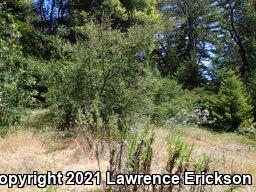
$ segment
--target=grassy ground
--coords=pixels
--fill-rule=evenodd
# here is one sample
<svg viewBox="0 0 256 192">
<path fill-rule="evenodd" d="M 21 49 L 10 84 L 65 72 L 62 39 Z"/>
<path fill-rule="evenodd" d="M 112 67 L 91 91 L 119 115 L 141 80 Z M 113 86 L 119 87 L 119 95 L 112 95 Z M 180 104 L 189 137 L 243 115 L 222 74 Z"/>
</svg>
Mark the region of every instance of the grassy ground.
<svg viewBox="0 0 256 192">
<path fill-rule="evenodd" d="M 46 125 L 42 122 L 35 123 L 40 119 L 39 116 L 45 114 L 41 112 L 34 112 L 23 122 L 23 129 L 21 126 L 18 131 L 14 131 L 0 140 L 0 173 L 30 173 L 34 170 L 45 173 L 47 170 L 56 171 L 95 171 L 99 169 L 99 165 L 96 159 L 95 150 L 92 139 L 89 143 L 83 136 L 73 137 L 57 137 L 55 132 L 50 132 L 50 125 Z M 196 159 L 206 152 L 212 156 L 212 166 L 214 170 L 226 173 L 230 173 L 234 171 L 238 173 L 251 173 L 256 180 L 256 151 L 255 142 L 245 137 L 230 133 L 222 134 L 213 133 L 207 130 L 198 128 L 188 127 L 182 129 L 184 133 L 184 140 L 189 144 L 194 144 L 195 148 L 193 154 L 193 158 Z M 168 155 L 167 150 L 167 143 L 166 139 L 168 135 L 168 130 L 159 128 L 156 131 L 156 137 L 154 147 L 154 158 L 152 164 L 152 173 L 161 173 L 164 171 Z M 53 187 L 47 189 L 41 190 L 31 187 L 27 187 L 24 189 L 8 189 L 0 186 L 0 191 L 78 191 L 101 191 L 103 186 L 99 187 L 93 186 L 89 187 L 67 186 L 62 186 L 57 188 Z M 107 170 L 109 162 L 109 152 L 106 146 L 100 154 L 100 168 L 102 172 Z M 236 189 L 238 191 L 256 191 L 255 186 Z M 40 131 L 35 131 L 35 127 L 46 126 Z M 31 128 L 24 126 L 30 124 Z M 217 189 L 214 191 L 222 191 L 222 189 Z"/>
</svg>

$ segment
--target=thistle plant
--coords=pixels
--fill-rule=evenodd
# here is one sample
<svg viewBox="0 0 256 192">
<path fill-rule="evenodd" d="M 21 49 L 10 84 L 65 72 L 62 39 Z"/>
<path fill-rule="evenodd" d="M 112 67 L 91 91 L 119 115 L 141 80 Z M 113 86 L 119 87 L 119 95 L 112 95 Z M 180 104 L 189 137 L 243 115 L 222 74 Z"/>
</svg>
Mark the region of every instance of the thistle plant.
<svg viewBox="0 0 256 192">
<path fill-rule="evenodd" d="M 194 164 L 193 167 L 193 171 L 194 169 L 195 174 L 201 174 L 199 173 L 204 172 L 206 175 L 210 170 L 211 157 L 207 154 L 203 154 L 202 158 L 197 160 Z M 206 187 L 207 186 L 191 186 L 190 190 L 191 192 L 200 191 L 205 191 Z"/>
<path fill-rule="evenodd" d="M 168 158 L 167 165 L 166 169 L 169 174 L 179 174 L 181 177 L 188 168 L 190 163 L 193 146 L 189 146 L 186 144 L 184 142 L 181 136 L 176 137 L 172 136 L 170 136 L 168 142 L 168 152 L 169 156 Z M 173 185 L 170 185 L 169 187 L 169 191 L 173 191 Z M 180 191 L 182 188 L 182 183 L 181 183 L 178 190 Z"/>
</svg>

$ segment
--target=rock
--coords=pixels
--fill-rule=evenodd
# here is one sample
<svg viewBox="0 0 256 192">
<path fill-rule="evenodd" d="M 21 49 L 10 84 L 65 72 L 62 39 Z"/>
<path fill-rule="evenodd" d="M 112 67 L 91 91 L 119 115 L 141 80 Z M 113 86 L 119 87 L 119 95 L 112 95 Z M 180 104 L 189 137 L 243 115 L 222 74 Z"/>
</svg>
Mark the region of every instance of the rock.
<svg viewBox="0 0 256 192">
<path fill-rule="evenodd" d="M 202 116 L 209 117 L 210 116 L 210 112 L 207 110 L 203 110 L 202 112 Z"/>
<path fill-rule="evenodd" d="M 246 132 L 252 134 L 256 133 L 255 132 L 255 129 L 253 124 L 248 128 L 247 127 Z"/>
<path fill-rule="evenodd" d="M 189 118 L 187 122 L 189 123 L 202 124 L 208 124 L 213 121 L 212 120 L 210 117 L 210 113 L 209 110 L 205 109 L 204 110 L 202 109 L 197 109 L 193 112 L 195 113 Z"/>
</svg>

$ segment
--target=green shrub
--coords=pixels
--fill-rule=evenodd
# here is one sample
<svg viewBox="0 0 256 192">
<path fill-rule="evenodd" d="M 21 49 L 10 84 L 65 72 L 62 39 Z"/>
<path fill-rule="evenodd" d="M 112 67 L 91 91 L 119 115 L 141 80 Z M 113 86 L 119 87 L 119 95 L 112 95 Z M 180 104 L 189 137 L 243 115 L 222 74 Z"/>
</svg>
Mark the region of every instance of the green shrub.
<svg viewBox="0 0 256 192">
<path fill-rule="evenodd" d="M 48 102 L 52 110 L 55 114 L 57 124 L 67 128 L 74 125 L 77 121 L 78 111 L 82 112 L 86 121 L 90 118 L 95 124 L 100 117 L 103 123 L 107 124 L 112 114 L 117 117 L 119 128 L 121 128 L 124 121 L 129 121 L 134 119 L 140 112 L 147 113 L 146 107 L 150 99 L 147 98 L 148 90 L 148 86 L 150 86 L 150 79 L 148 82 L 146 74 L 148 63 L 146 58 L 150 51 L 152 42 L 150 33 L 145 33 L 143 27 L 138 27 L 130 29 L 127 35 L 124 34 L 117 30 L 103 28 L 93 23 L 91 23 L 78 29 L 83 37 L 74 45 L 67 46 L 64 48 L 72 53 L 61 61 L 54 61 L 52 65 L 49 69 L 50 78 L 48 78 L 48 86 L 49 90 L 48 97 Z"/>
<path fill-rule="evenodd" d="M 154 102 L 156 107 L 154 113 L 152 117 L 153 121 L 158 124 L 162 124 L 166 122 L 168 120 L 173 120 L 178 122 L 176 123 L 181 123 L 187 119 L 191 114 L 194 110 L 194 109 L 198 107 L 202 95 L 199 90 L 190 91 L 182 89 L 182 85 L 178 84 L 175 80 L 169 79 L 163 79 L 158 81 L 156 87 L 157 85 L 156 92 Z"/>
<path fill-rule="evenodd" d="M 18 27 L 14 20 L 14 17 L 7 12 L 3 3 L 0 7 L 0 25 L 6 27 L 0 27 L 0 126 L 8 126 L 18 122 L 23 114 L 26 107 L 33 102 L 33 93 L 25 88 L 34 83 L 34 78 L 31 76 L 30 71 L 29 64 L 27 59 L 23 57 L 20 44 L 19 45 L 20 33 Z"/>
<path fill-rule="evenodd" d="M 236 75 L 234 71 L 230 70 L 223 70 L 221 75 L 221 84 L 219 93 L 211 98 L 209 101 L 209 107 L 211 114 L 216 120 L 214 124 L 214 127 L 220 130 L 230 131 L 234 131 L 238 129 L 242 129 L 252 122 L 252 107 L 250 103 L 249 93 L 247 92 L 243 83 L 240 78 Z"/>
<path fill-rule="evenodd" d="M 248 90 L 251 96 L 252 101 L 253 109 L 254 118 L 256 118 L 256 70 L 252 75 L 251 79 L 250 77 L 249 87 L 248 85 Z"/>
<path fill-rule="evenodd" d="M 193 89 L 198 87 L 202 85 L 204 82 L 203 76 L 200 74 L 199 67 L 196 65 L 191 61 L 185 61 L 187 62 L 182 62 L 180 67 L 178 68 L 176 73 L 175 76 L 178 81 L 178 82 L 182 83 L 184 88 Z"/>
</svg>

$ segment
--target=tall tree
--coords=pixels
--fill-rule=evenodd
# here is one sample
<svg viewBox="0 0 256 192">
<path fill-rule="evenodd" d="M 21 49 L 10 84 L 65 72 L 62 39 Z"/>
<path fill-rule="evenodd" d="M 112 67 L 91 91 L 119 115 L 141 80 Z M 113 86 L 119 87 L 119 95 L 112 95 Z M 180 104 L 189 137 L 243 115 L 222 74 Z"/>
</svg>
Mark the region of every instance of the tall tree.
<svg viewBox="0 0 256 192">
<path fill-rule="evenodd" d="M 218 27 L 216 21 L 214 20 L 216 12 L 216 8 L 214 4 L 211 0 L 168 0 L 164 0 L 162 8 L 165 14 L 165 16 L 170 17 L 174 20 L 175 24 L 174 26 L 165 36 L 166 49 L 169 49 L 176 57 L 180 63 L 172 72 L 177 72 L 178 78 L 188 87 L 195 87 L 199 86 L 202 78 L 201 70 L 205 63 L 204 61 L 210 58 L 211 54 L 214 50 L 214 39 L 212 35 L 212 31 Z M 170 65 L 172 65 L 172 61 L 170 61 Z"/>
<path fill-rule="evenodd" d="M 48 33 L 54 33 L 58 28 L 63 26 L 68 28 L 85 24 L 82 16 L 92 17 L 96 19 L 100 23 L 107 20 L 111 22 L 113 27 L 115 28 L 117 27 L 125 29 L 133 24 L 147 22 L 156 21 L 161 18 L 157 11 L 157 0 L 135 0 L 131 1 L 115 0 L 88 0 L 84 1 L 80 0 L 37 0 L 36 5 L 40 18 L 42 26 L 42 30 Z"/>
<path fill-rule="evenodd" d="M 234 66 L 239 66 L 240 70 L 241 77 L 247 82 L 251 72 L 255 69 L 254 60 L 256 55 L 255 52 L 255 43 L 256 31 L 255 33 L 256 25 L 256 12 L 255 1 L 253 0 L 246 1 L 242 0 L 221 0 L 217 2 L 219 7 L 221 17 L 220 21 L 223 32 L 222 40 L 222 44 L 226 45 L 225 47 L 227 50 L 223 52 L 226 53 L 224 61 L 230 63 Z M 231 39 L 233 41 L 227 41 L 227 38 Z"/>
</svg>

